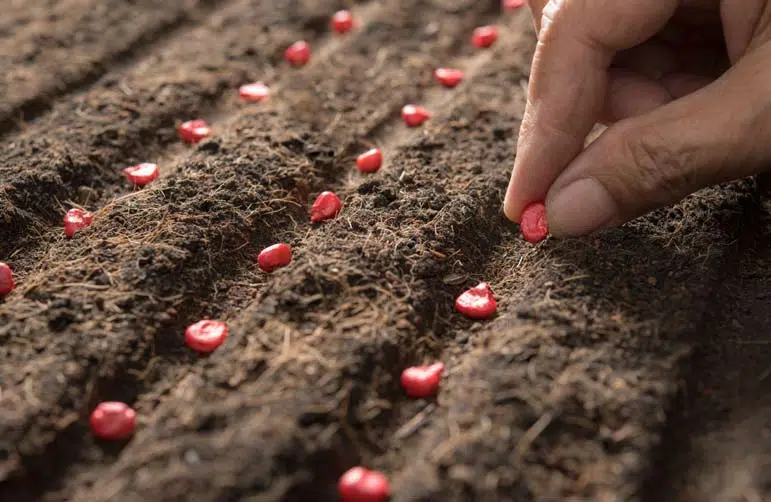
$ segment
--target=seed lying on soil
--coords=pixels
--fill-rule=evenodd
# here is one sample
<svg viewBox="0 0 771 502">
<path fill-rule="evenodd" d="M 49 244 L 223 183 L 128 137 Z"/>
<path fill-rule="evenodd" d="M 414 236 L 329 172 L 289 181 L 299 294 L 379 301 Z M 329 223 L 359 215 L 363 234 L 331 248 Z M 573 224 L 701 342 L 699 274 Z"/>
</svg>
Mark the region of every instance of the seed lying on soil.
<svg viewBox="0 0 771 502">
<path fill-rule="evenodd" d="M 505 10 L 516 10 L 524 6 L 527 0 L 502 0 L 502 5 Z"/>
<path fill-rule="evenodd" d="M 381 502 L 386 500 L 390 495 L 390 488 L 387 478 L 380 472 L 369 470 L 363 467 L 358 466 L 350 469 L 340 477 L 338 484 L 338 491 L 342 502 Z"/>
<path fill-rule="evenodd" d="M 142 187 L 148 184 L 157 178 L 159 174 L 159 169 L 158 165 L 151 163 L 143 163 L 123 169 L 123 173 L 130 182 L 138 187 Z"/>
<path fill-rule="evenodd" d="M 360 172 L 365 173 L 373 173 L 378 171 L 382 164 L 382 151 L 377 148 L 373 148 L 359 155 L 356 160 L 356 164 Z"/>
<path fill-rule="evenodd" d="M 122 402 L 108 402 L 101 402 L 91 413 L 89 424 L 93 434 L 101 439 L 110 440 L 120 440 L 129 437 L 134 431 L 136 424 L 136 414 L 134 410 L 126 404 Z"/>
<path fill-rule="evenodd" d="M 497 26 L 490 25 L 476 28 L 472 35 L 472 43 L 475 47 L 482 48 L 487 48 L 493 45 L 496 41 L 498 37 L 498 33 Z"/>
<path fill-rule="evenodd" d="M 288 265 L 291 261 L 291 248 L 288 244 L 280 243 L 268 247 L 261 251 L 258 256 L 258 264 L 260 269 L 266 272 L 270 272 L 278 268 Z"/>
<path fill-rule="evenodd" d="M 220 346 L 226 339 L 228 335 L 228 328 L 226 324 L 220 321 L 210 320 L 202 320 L 189 326 L 185 332 L 185 340 L 187 345 L 192 349 L 201 353 L 208 353 L 212 352 Z"/>
<path fill-rule="evenodd" d="M 178 132 L 182 140 L 190 144 L 194 144 L 198 143 L 207 137 L 211 132 L 208 124 L 203 120 L 198 119 L 184 122 L 178 127 Z"/>
<path fill-rule="evenodd" d="M 497 303 L 487 283 L 483 282 L 478 285 L 464 292 L 456 299 L 455 306 L 457 311 L 472 319 L 481 320 L 486 319 L 495 314 L 497 310 Z"/>
<path fill-rule="evenodd" d="M 338 33 L 343 34 L 349 32 L 353 27 L 353 17 L 351 13 L 347 10 L 340 10 L 334 14 L 331 20 L 331 25 L 332 29 Z"/>
<path fill-rule="evenodd" d="M 69 210 L 68 210 L 64 217 L 64 228 L 65 234 L 68 238 L 72 238 L 79 231 L 87 227 L 92 223 L 93 217 L 91 213 L 78 208 L 74 208 Z"/>
<path fill-rule="evenodd" d="M 434 76 L 437 81 L 442 85 L 449 88 L 453 88 L 457 86 L 462 80 L 464 76 L 464 71 L 457 69 L 443 68 L 439 68 L 434 71 Z"/>
<path fill-rule="evenodd" d="M 10 293 L 14 289 L 15 285 L 12 274 L 12 270 L 6 263 L 0 262 L 0 296 L 4 296 Z"/>
<path fill-rule="evenodd" d="M 425 366 L 417 366 L 406 368 L 401 375 L 401 384 L 409 397 L 416 398 L 426 398 L 436 394 L 439 388 L 441 377 L 445 367 L 444 363 L 439 362 Z"/>
<path fill-rule="evenodd" d="M 325 191 L 318 196 L 312 206 L 311 211 L 311 221 L 315 223 L 318 222 L 336 217 L 339 213 L 342 207 L 342 203 L 339 197 L 333 192 Z"/>
<path fill-rule="evenodd" d="M 522 213 L 520 223 L 520 227 L 522 234 L 527 241 L 532 243 L 536 243 L 541 241 L 547 237 L 549 232 L 546 217 L 546 209 L 543 203 L 539 202 L 535 202 L 526 206 Z"/>
<path fill-rule="evenodd" d="M 409 104 L 404 106 L 402 109 L 402 117 L 405 123 L 410 127 L 418 127 L 431 117 L 431 113 L 425 108 L 421 106 Z"/>
<path fill-rule="evenodd" d="M 300 40 L 294 43 L 285 50 L 284 57 L 290 63 L 295 66 L 303 66 L 310 60 L 310 48 L 308 42 Z"/>
<path fill-rule="evenodd" d="M 239 94 L 242 99 L 249 102 L 260 102 L 268 98 L 270 91 L 269 87 L 262 82 L 256 82 L 243 85 L 239 88 Z"/>
</svg>

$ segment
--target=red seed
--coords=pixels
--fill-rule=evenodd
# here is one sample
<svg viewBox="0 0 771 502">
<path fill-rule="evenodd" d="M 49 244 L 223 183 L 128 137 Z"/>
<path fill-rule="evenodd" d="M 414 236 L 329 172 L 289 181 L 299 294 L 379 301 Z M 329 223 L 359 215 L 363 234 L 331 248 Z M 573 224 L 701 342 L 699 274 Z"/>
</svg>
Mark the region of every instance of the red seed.
<svg viewBox="0 0 771 502">
<path fill-rule="evenodd" d="M 158 177 L 159 173 L 159 169 L 158 165 L 151 163 L 142 163 L 137 165 L 125 168 L 123 172 L 129 181 L 133 184 L 140 187 L 147 185 Z"/>
<path fill-rule="evenodd" d="M 318 222 L 336 217 L 339 213 L 342 207 L 342 203 L 339 197 L 333 192 L 325 191 L 318 196 L 312 206 L 311 211 L 311 221 L 315 223 Z"/>
<path fill-rule="evenodd" d="M 489 47 L 495 43 L 498 37 L 498 33 L 497 26 L 491 25 L 480 27 L 475 29 L 472 36 L 472 44 L 476 47 L 481 48 L 485 48 Z"/>
<path fill-rule="evenodd" d="M 243 85 L 239 88 L 239 94 L 242 99 L 249 102 L 260 102 L 268 98 L 270 91 L 269 87 L 262 82 L 256 82 Z"/>
<path fill-rule="evenodd" d="M 210 128 L 207 123 L 203 120 L 198 119 L 184 122 L 178 127 L 178 132 L 182 140 L 190 144 L 194 144 L 198 143 L 210 135 Z"/>
<path fill-rule="evenodd" d="M 373 173 L 378 171 L 382 164 L 382 151 L 377 148 L 373 148 L 359 155 L 356 160 L 356 164 L 360 172 L 365 173 Z"/>
<path fill-rule="evenodd" d="M 520 226 L 521 231 L 524 237 L 528 242 L 535 243 L 539 242 L 546 238 L 549 232 L 546 217 L 546 209 L 543 203 L 539 202 L 535 202 L 526 206 L 521 215 Z"/>
<path fill-rule="evenodd" d="M 444 363 L 439 362 L 431 365 L 410 367 L 405 369 L 402 373 L 401 378 L 401 384 L 409 397 L 416 398 L 426 398 L 436 394 L 439 388 L 441 377 L 445 367 Z"/>
<path fill-rule="evenodd" d="M 120 440 L 129 437 L 134 431 L 136 424 L 136 412 L 126 404 L 122 402 L 102 402 L 95 408 L 91 414 L 89 423 L 93 434 L 102 439 L 109 440 Z"/>
<path fill-rule="evenodd" d="M 349 32 L 353 27 L 353 16 L 349 11 L 345 10 L 340 10 L 334 14 L 331 20 L 331 26 L 334 31 L 341 34 Z"/>
<path fill-rule="evenodd" d="M 258 258 L 258 264 L 261 270 L 266 272 L 270 272 L 277 268 L 278 268 L 288 265 L 291 261 L 291 248 L 288 244 L 280 243 L 266 248 L 259 253 Z"/>
<path fill-rule="evenodd" d="M 0 261 L 0 296 L 4 296 L 10 293 L 14 289 L 15 285 L 12 274 L 12 269 L 6 264 Z"/>
<path fill-rule="evenodd" d="M 295 66 L 303 66 L 310 60 L 310 49 L 309 44 L 305 41 L 299 41 L 294 43 L 285 50 L 284 57 L 290 63 Z"/>
<path fill-rule="evenodd" d="M 526 4 L 526 0 L 503 0 L 502 5 L 505 10 L 516 10 L 522 7 Z"/>
<path fill-rule="evenodd" d="M 464 292 L 456 299 L 455 306 L 457 311 L 472 319 L 481 320 L 486 319 L 493 315 L 497 310 L 497 304 L 488 284 L 483 282 L 478 285 Z"/>
<path fill-rule="evenodd" d="M 402 117 L 405 123 L 410 127 L 414 127 L 419 126 L 431 117 L 431 113 L 422 106 L 409 104 L 403 107 L 402 112 Z"/>
<path fill-rule="evenodd" d="M 462 80 L 464 76 L 463 70 L 444 68 L 435 69 L 434 76 L 437 81 L 444 86 L 449 88 L 453 88 L 457 86 Z"/>
<path fill-rule="evenodd" d="M 363 467 L 358 466 L 350 469 L 340 477 L 338 485 L 338 491 L 342 502 L 384 502 L 390 495 L 390 488 L 387 478 L 380 472 L 369 470 Z"/>
<path fill-rule="evenodd" d="M 189 326 L 185 332 L 185 340 L 187 345 L 192 349 L 198 352 L 205 353 L 210 353 L 220 346 L 228 336 L 228 328 L 226 324 L 220 321 L 208 320 L 202 320 Z"/>
<path fill-rule="evenodd" d="M 72 238 L 79 231 L 87 227 L 92 223 L 93 215 L 90 213 L 78 208 L 74 208 L 69 210 L 68 210 L 64 217 L 64 228 L 65 234 L 68 238 Z"/>
</svg>

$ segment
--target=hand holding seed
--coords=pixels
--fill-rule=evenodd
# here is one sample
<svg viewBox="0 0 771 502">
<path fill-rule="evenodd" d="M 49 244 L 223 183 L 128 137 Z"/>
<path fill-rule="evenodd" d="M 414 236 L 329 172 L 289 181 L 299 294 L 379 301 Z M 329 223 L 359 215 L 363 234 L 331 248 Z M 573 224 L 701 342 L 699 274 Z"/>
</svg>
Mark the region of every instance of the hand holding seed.
<svg viewBox="0 0 771 502">
<path fill-rule="evenodd" d="M 503 208 L 508 218 L 518 222 L 526 205 L 545 199 L 550 232 L 556 236 L 580 235 L 620 224 L 653 209 L 671 204 L 702 187 L 760 173 L 771 166 L 771 4 L 766 0 L 662 0 L 651 2 L 609 0 L 529 0 L 540 39 L 533 61 L 526 111 L 521 128 L 516 160 Z M 597 121 L 611 126 L 584 150 L 585 138 Z"/>
</svg>

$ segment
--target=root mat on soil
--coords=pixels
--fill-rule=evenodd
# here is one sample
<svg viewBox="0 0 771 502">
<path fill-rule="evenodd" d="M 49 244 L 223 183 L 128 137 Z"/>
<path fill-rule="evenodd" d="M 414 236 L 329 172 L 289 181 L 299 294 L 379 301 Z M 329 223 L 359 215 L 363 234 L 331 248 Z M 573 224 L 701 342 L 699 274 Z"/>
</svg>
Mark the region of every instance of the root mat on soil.
<svg viewBox="0 0 771 502">
<path fill-rule="evenodd" d="M 117 2 L 31 0 L 8 10 L 0 24 L 0 57 L 5 62 L 0 109 L 0 259 L 13 267 L 19 287 L 0 303 L 0 501 L 335 501 L 338 476 L 358 463 L 388 475 L 395 501 L 646 500 L 654 501 L 763 500 L 771 497 L 767 474 L 771 456 L 768 419 L 771 355 L 768 351 L 771 219 L 764 192 L 751 180 L 708 189 L 625 226 L 588 238 L 527 244 L 499 211 L 524 106 L 534 36 L 527 12 L 502 13 L 498 1 L 334 0 Z M 102 400 L 124 400 L 138 411 L 135 437 L 118 444 L 97 441 L 88 431 L 88 413 Z M 403 367 L 442 360 L 447 366 L 436 400 L 410 400 L 398 384 Z M 231 336 L 212 356 L 199 356 L 184 346 L 184 327 L 207 316 L 228 322 Z M 497 316 L 474 323 L 453 311 L 455 296 L 481 281 L 489 282 L 499 304 Z M 292 244 L 293 263 L 268 275 L 259 271 L 255 255 L 276 241 Z M 345 203 L 339 218 L 319 224 L 309 222 L 310 203 L 322 191 L 334 190 Z M 137 162 L 159 162 L 162 177 L 144 189 L 131 188 L 120 171 Z M 177 140 L 176 124 L 202 117 L 212 125 L 214 135 L 193 148 Z M 94 224 L 67 240 L 60 219 L 72 206 L 94 211 Z M 250 105 L 237 99 L 237 86 L 257 79 L 271 86 L 270 100 Z M 284 48 L 302 38 L 312 45 L 311 63 L 294 69 L 281 59 Z M 417 130 L 404 127 L 399 111 L 407 102 L 425 105 L 434 116 Z M 380 172 L 366 176 L 355 170 L 356 155 L 377 146 L 386 154 Z M 475 26 L 498 23 L 502 36 L 492 48 L 479 51 L 469 41 Z M 359 24 L 344 37 L 329 31 L 329 17 L 339 8 L 351 8 Z M 453 90 L 437 86 L 431 72 L 441 66 L 465 69 L 466 80 Z"/>
</svg>

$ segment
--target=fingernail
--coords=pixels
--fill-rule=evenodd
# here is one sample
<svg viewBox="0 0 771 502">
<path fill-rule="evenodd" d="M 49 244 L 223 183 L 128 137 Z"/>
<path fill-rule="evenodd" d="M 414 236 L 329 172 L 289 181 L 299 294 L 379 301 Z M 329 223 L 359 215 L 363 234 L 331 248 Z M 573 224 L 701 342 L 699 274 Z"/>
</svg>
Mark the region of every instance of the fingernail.
<svg viewBox="0 0 771 502">
<path fill-rule="evenodd" d="M 504 199 L 503 204 L 503 212 L 506 218 L 513 222 L 518 223 L 518 216 L 515 211 L 514 186 L 515 186 L 514 173 L 512 173 L 512 178 L 510 178 L 509 182 Z M 516 169 L 516 162 L 515 164 L 515 171 Z"/>
<path fill-rule="evenodd" d="M 544 7 L 542 10 L 541 23 L 541 28 L 538 37 L 540 39 L 546 31 L 548 27 L 553 21 L 563 4 L 563 0 L 550 0 Z"/>
<path fill-rule="evenodd" d="M 542 16 L 552 19 L 557 15 L 557 13 L 564 3 L 564 0 L 549 0 L 542 10 Z"/>
<path fill-rule="evenodd" d="M 513 206 L 513 202 L 508 192 L 504 199 L 502 208 L 504 214 L 507 219 L 513 222 L 518 223 L 514 215 Z"/>
<path fill-rule="evenodd" d="M 601 183 L 593 178 L 584 178 L 570 184 L 552 196 L 547 199 L 547 217 L 550 233 L 556 237 L 577 236 L 587 234 L 604 227 L 613 221 L 617 215 L 616 203 Z"/>
</svg>

